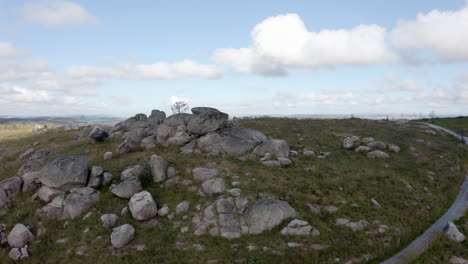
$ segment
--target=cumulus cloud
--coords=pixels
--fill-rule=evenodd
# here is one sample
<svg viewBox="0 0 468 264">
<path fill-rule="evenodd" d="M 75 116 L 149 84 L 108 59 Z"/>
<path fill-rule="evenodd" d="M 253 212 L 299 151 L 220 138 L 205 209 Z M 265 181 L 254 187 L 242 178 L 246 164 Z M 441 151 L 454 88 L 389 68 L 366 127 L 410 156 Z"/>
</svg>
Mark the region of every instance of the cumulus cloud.
<svg viewBox="0 0 468 264">
<path fill-rule="evenodd" d="M 6 59 L 24 57 L 30 54 L 29 53 L 25 51 L 17 49 L 17 48 L 10 43 L 6 42 L 0 42 L 0 58 L 8 58 Z"/>
<path fill-rule="evenodd" d="M 386 39 L 386 29 L 377 25 L 360 25 L 351 29 L 325 30 L 314 32 L 308 31 L 304 23 L 296 13 L 270 17 L 255 26 L 252 32 L 252 43 L 250 47 L 237 49 L 219 49 L 214 52 L 213 59 L 217 62 L 231 66 L 235 71 L 246 73 L 254 73 L 262 75 L 284 75 L 286 66 L 313 68 L 326 66 L 349 65 L 368 65 L 393 62 L 397 60 L 397 56 L 388 47 Z"/>
<path fill-rule="evenodd" d="M 380 93 L 385 92 L 418 92 L 423 90 L 423 89 L 419 84 L 417 81 L 409 79 L 400 80 L 395 74 L 391 73 L 387 73 L 381 82 L 374 87 L 375 88 L 368 89 L 369 92 L 376 92 Z"/>
<path fill-rule="evenodd" d="M 440 59 L 444 61 L 468 61 L 468 8 L 466 6 L 456 11 L 445 11 L 433 10 L 426 14 L 419 13 L 415 20 L 400 21 L 395 29 L 391 33 L 391 41 L 395 47 L 403 51 L 417 51 L 433 53 Z"/>
<path fill-rule="evenodd" d="M 69 25 L 98 24 L 98 19 L 89 13 L 85 8 L 74 2 L 62 0 L 40 0 L 27 3 L 23 5 L 23 15 L 26 20 L 33 23 L 44 25 L 50 27 L 59 27 Z"/>
<path fill-rule="evenodd" d="M 20 62 L 13 62 L 0 64 L 0 81 L 19 81 L 28 79 L 37 78 L 51 74 L 51 71 L 47 62 L 43 60 L 30 60 L 32 61 Z"/>
</svg>

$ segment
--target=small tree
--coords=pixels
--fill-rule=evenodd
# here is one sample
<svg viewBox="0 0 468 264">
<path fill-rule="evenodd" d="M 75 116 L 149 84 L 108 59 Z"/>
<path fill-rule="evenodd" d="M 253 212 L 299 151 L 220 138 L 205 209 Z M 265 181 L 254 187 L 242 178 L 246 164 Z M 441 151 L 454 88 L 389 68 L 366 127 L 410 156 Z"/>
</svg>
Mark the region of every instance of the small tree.
<svg viewBox="0 0 468 264">
<path fill-rule="evenodd" d="M 434 110 L 432 110 L 429 114 L 430 119 L 431 117 L 431 121 L 433 124 L 435 117 L 436 119 L 436 115 Z"/>
<path fill-rule="evenodd" d="M 171 107 L 171 109 L 174 114 L 184 113 L 184 112 L 188 111 L 189 107 L 188 103 L 183 101 L 176 101 Z"/>
</svg>

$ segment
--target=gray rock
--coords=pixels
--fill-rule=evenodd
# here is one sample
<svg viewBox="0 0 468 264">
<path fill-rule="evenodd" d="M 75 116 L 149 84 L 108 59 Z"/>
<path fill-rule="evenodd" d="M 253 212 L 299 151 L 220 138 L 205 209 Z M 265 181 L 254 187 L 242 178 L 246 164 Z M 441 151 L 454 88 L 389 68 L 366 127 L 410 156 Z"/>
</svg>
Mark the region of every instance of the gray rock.
<svg viewBox="0 0 468 264">
<path fill-rule="evenodd" d="M 147 149 L 154 148 L 156 145 L 157 141 L 155 136 L 153 135 L 146 137 L 141 140 L 140 145 L 143 148 Z"/>
<path fill-rule="evenodd" d="M 21 154 L 19 155 L 18 160 L 23 160 L 27 159 L 33 155 L 35 151 L 35 149 L 34 148 L 30 148 L 28 149 Z"/>
<path fill-rule="evenodd" d="M 106 214 L 102 215 L 101 218 L 100 218 L 102 222 L 104 227 L 109 229 L 113 227 L 117 224 L 119 217 L 115 214 Z"/>
<path fill-rule="evenodd" d="M 40 176 L 40 172 L 38 171 L 34 172 L 30 172 L 26 173 L 21 177 L 23 181 L 22 190 L 24 192 L 30 191 L 34 191 L 41 187 Z"/>
<path fill-rule="evenodd" d="M 329 205 L 331 206 L 326 206 L 322 209 L 325 211 L 329 213 L 334 213 L 338 211 L 338 208 L 335 206 Z"/>
<path fill-rule="evenodd" d="M 450 240 L 454 242 L 460 243 L 464 241 L 465 239 L 465 235 L 461 233 L 453 222 L 448 222 L 446 226 L 444 227 L 443 231 L 446 237 Z"/>
<path fill-rule="evenodd" d="M 78 155 L 66 155 L 58 158 L 50 162 L 42 168 L 40 180 L 45 185 L 57 189 L 64 191 L 67 191 L 73 188 L 86 186 L 88 178 L 89 171 L 88 167 L 88 163 L 86 157 Z"/>
<path fill-rule="evenodd" d="M 177 205 L 176 208 L 176 213 L 178 214 L 187 212 L 190 206 L 190 202 L 188 201 L 183 201 Z"/>
<path fill-rule="evenodd" d="M 75 134 L 75 140 L 78 141 L 83 141 L 88 139 L 90 134 L 90 131 L 81 131 Z"/>
<path fill-rule="evenodd" d="M 451 264 L 468 264 L 468 260 L 466 260 L 463 258 L 455 256 L 452 256 L 449 260 Z"/>
<path fill-rule="evenodd" d="M 124 224 L 124 225 L 114 228 L 112 233 L 111 236 L 111 243 L 114 248 L 121 248 L 127 245 L 133 240 L 135 231 L 134 227 L 128 224 Z"/>
<path fill-rule="evenodd" d="M 97 188 L 101 187 L 102 183 L 102 179 L 104 171 L 104 170 L 102 167 L 98 166 L 93 166 L 91 170 L 91 172 L 87 186 L 93 188 Z"/>
<path fill-rule="evenodd" d="M 23 182 L 22 178 L 18 177 L 13 177 L 0 181 L 0 187 L 6 195 L 6 196 L 10 198 L 10 199 L 16 196 L 17 194 L 21 192 L 22 188 Z"/>
<path fill-rule="evenodd" d="M 34 154 L 30 157 L 26 163 L 22 165 L 18 172 L 18 175 L 21 176 L 28 172 L 30 172 L 39 171 L 43 165 L 46 161 L 50 152 L 49 150 L 39 150 L 34 152 Z"/>
<path fill-rule="evenodd" d="M 207 180 L 202 183 L 202 188 L 204 193 L 209 196 L 216 197 L 224 193 L 225 189 L 225 185 L 223 179 L 219 178 L 215 178 L 213 179 Z"/>
<path fill-rule="evenodd" d="M 171 137 L 167 140 L 167 144 L 170 145 L 183 145 L 191 141 L 192 139 L 192 137 L 187 133 L 186 128 L 186 127 L 182 125 L 178 127 L 177 126 L 176 132 L 173 137 Z"/>
<path fill-rule="evenodd" d="M 386 153 L 378 150 L 375 150 L 367 153 L 367 157 L 369 158 L 376 159 L 374 158 L 381 159 L 386 159 L 391 157 Z"/>
<path fill-rule="evenodd" d="M 172 178 L 176 177 L 177 176 L 177 172 L 174 166 L 169 166 L 167 170 L 167 178 L 171 179 Z"/>
<path fill-rule="evenodd" d="M 375 141 L 376 140 L 372 137 L 366 137 L 362 139 L 362 143 L 364 144 L 368 144 L 367 143 Z"/>
<path fill-rule="evenodd" d="M 202 182 L 213 178 L 219 175 L 219 171 L 218 169 L 202 168 L 194 168 L 192 171 L 192 173 L 194 180 L 200 181 Z"/>
<path fill-rule="evenodd" d="M 89 187 L 85 187 L 81 188 L 75 188 L 70 190 L 70 194 L 68 194 L 63 202 L 63 218 L 69 218 L 74 219 L 79 217 L 90 208 L 96 204 L 100 199 L 100 193 L 97 191 Z"/>
<path fill-rule="evenodd" d="M 217 212 L 226 214 L 227 213 L 234 213 L 235 211 L 235 206 L 233 200 L 232 202 L 232 198 L 227 199 L 225 198 L 218 198 L 215 202 Z"/>
<path fill-rule="evenodd" d="M 258 146 L 254 149 L 254 153 L 260 156 L 264 156 L 267 152 L 274 156 L 278 158 L 278 157 L 282 157 L 287 158 L 289 155 L 290 149 L 288 144 L 286 141 L 277 139 L 271 139 L 273 140 L 269 140 L 265 141 Z"/>
<path fill-rule="evenodd" d="M 228 190 L 229 194 L 235 197 L 237 197 L 241 195 L 241 189 L 237 188 L 233 188 L 233 189 Z"/>
<path fill-rule="evenodd" d="M 148 136 L 145 127 L 136 127 L 134 128 L 128 132 L 127 137 L 128 140 L 134 143 L 139 142 L 144 138 Z M 144 126 L 144 123 L 143 124 Z"/>
<path fill-rule="evenodd" d="M 124 170 L 121 174 L 121 180 L 141 179 L 141 177 L 145 174 L 145 170 L 141 165 L 137 165 L 135 166 L 129 167 L 128 169 Z"/>
<path fill-rule="evenodd" d="M 165 145 L 167 140 L 175 135 L 177 131 L 177 126 L 171 126 L 165 123 L 162 123 L 162 124 L 158 126 L 156 130 L 157 142 Z M 166 119 L 165 122 L 168 120 L 170 120 L 171 119 Z"/>
<path fill-rule="evenodd" d="M 56 189 L 43 185 L 36 193 L 39 198 L 43 201 L 45 202 L 49 202 L 53 200 L 56 197 L 64 193 L 64 191 Z"/>
<path fill-rule="evenodd" d="M 90 142 L 94 144 L 99 142 L 103 142 L 105 139 L 109 137 L 109 135 L 107 131 L 104 128 L 100 126 L 95 126 L 92 130 L 89 135 Z"/>
<path fill-rule="evenodd" d="M 281 162 L 276 160 L 268 160 L 261 163 L 264 165 L 270 167 L 279 167 L 281 166 Z"/>
<path fill-rule="evenodd" d="M 8 254 L 9 258 L 15 261 L 21 260 L 26 258 L 30 257 L 30 255 L 27 248 L 25 247 L 23 248 L 12 248 Z"/>
<path fill-rule="evenodd" d="M 378 202 L 374 199 L 372 198 L 370 201 L 373 206 L 377 208 L 382 208 L 382 207 L 379 202 Z"/>
<path fill-rule="evenodd" d="M 348 150 L 352 150 L 359 146 L 360 142 L 360 138 L 357 136 L 352 136 L 350 137 L 346 137 L 342 142 L 342 146 L 343 148 Z"/>
<path fill-rule="evenodd" d="M 125 198 L 127 199 L 131 198 L 134 194 L 141 191 L 142 187 L 140 181 L 137 179 L 131 179 L 121 182 L 122 183 L 116 185 L 112 185 L 110 189 L 112 193 L 121 198 Z"/>
<path fill-rule="evenodd" d="M 388 149 L 393 152 L 398 153 L 400 152 L 400 147 L 396 145 L 390 144 L 389 146 L 388 144 Z"/>
<path fill-rule="evenodd" d="M 380 141 L 373 141 L 368 143 L 367 142 L 367 146 L 373 149 L 385 150 L 387 147 L 387 146 L 384 142 Z"/>
<path fill-rule="evenodd" d="M 310 150 L 304 149 L 302 153 L 304 156 L 313 157 L 315 157 L 316 156 L 314 151 Z"/>
<path fill-rule="evenodd" d="M 162 216 L 166 216 L 169 212 L 169 210 L 168 206 L 164 206 L 158 210 L 158 215 Z"/>
<path fill-rule="evenodd" d="M 154 182 L 157 183 L 164 181 L 167 177 L 167 162 L 161 157 L 156 155 L 152 155 L 150 159 L 149 164 L 151 168 L 151 172 L 153 179 Z"/>
<path fill-rule="evenodd" d="M 360 146 L 358 147 L 353 151 L 361 153 L 366 153 L 370 151 L 371 149 L 370 147 L 366 146 Z"/>
<path fill-rule="evenodd" d="M 213 132 L 225 127 L 229 116 L 226 114 L 218 110 L 213 108 L 203 107 L 197 107 L 192 109 L 192 111 L 194 114 L 190 119 L 187 124 L 187 130 L 192 134 L 200 135 L 204 135 L 208 133 Z"/>
<path fill-rule="evenodd" d="M 249 233 L 254 234 L 258 234 L 268 230 L 272 229 L 278 225 L 284 220 L 288 218 L 297 216 L 296 212 L 287 202 L 280 200 L 263 199 L 254 203 L 245 213 L 245 217 L 246 223 L 249 227 Z"/>
<path fill-rule="evenodd" d="M 22 224 L 16 224 L 13 229 L 12 229 L 8 235 L 8 244 L 12 247 L 21 248 L 28 244 L 33 242 L 35 238 L 33 234 L 31 233 L 27 227 Z"/>
<path fill-rule="evenodd" d="M 142 191 L 133 195 L 130 200 L 128 206 L 133 218 L 139 221 L 145 221 L 151 219 L 157 215 L 157 206 L 155 201 L 150 193 L 146 191 Z"/>
<path fill-rule="evenodd" d="M 278 156 L 277 161 L 279 161 L 281 166 L 283 166 L 283 167 L 292 165 L 294 163 L 288 158 L 283 157 L 279 157 Z"/>
<path fill-rule="evenodd" d="M 293 219 L 287 226 L 287 227 L 284 228 L 279 232 L 283 235 L 292 235 L 307 236 L 312 234 L 312 226 L 306 221 L 297 219 Z"/>
<path fill-rule="evenodd" d="M 106 152 L 103 157 L 104 160 L 108 160 L 112 159 L 112 157 L 113 153 L 111 152 Z"/>
<path fill-rule="evenodd" d="M 135 144 L 130 138 L 126 138 L 118 147 L 116 151 L 119 154 L 124 154 L 132 152 L 135 148 Z"/>
<path fill-rule="evenodd" d="M 111 184 L 113 179 L 113 175 L 112 174 L 108 172 L 104 172 L 103 176 L 102 177 L 102 184 L 103 186 L 107 186 Z"/>
</svg>

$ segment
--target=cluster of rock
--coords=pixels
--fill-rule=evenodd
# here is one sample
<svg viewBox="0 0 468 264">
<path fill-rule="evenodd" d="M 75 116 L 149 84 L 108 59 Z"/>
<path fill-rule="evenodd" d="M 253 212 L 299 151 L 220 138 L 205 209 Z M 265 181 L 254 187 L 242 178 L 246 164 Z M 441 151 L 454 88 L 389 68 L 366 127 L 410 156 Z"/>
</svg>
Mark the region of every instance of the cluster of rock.
<svg viewBox="0 0 468 264">
<path fill-rule="evenodd" d="M 11 230 L 7 236 L 7 226 L 3 224 L 0 224 L 0 249 L 7 246 L 11 248 L 8 255 L 11 259 L 16 260 L 14 261 L 24 259 L 30 256 L 30 253 L 28 249 L 30 244 L 35 241 L 35 236 L 31 232 L 29 227 L 22 224 L 16 224 Z"/>
<path fill-rule="evenodd" d="M 388 150 L 396 153 L 400 152 L 400 147 L 396 145 L 392 144 L 388 144 L 384 142 L 375 140 L 373 137 L 365 137 L 361 139 L 359 136 L 349 136 L 345 137 L 341 140 L 341 144 L 344 149 L 349 150 L 353 150 L 360 153 L 367 153 L 367 158 L 374 158 L 385 159 L 390 158 L 390 155 L 383 151 Z"/>
</svg>

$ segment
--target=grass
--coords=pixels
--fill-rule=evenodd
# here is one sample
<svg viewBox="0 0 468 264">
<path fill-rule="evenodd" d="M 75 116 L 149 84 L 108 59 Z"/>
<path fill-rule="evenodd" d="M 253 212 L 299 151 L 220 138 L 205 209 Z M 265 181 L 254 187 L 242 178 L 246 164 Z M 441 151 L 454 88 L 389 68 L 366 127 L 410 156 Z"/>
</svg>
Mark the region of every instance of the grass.
<svg viewBox="0 0 468 264">
<path fill-rule="evenodd" d="M 212 200 L 202 198 L 182 184 L 166 188 L 153 184 L 149 176 L 143 180 L 144 188 L 152 193 L 158 205 L 168 204 L 173 213 L 177 204 L 185 199 L 191 202 L 189 218 L 184 220 L 180 215 L 172 220 L 162 217 L 156 217 L 157 223 L 151 228 L 138 227 L 130 216 L 120 216 L 119 224 L 130 223 L 136 227 L 135 240 L 126 249 L 114 250 L 110 248 L 110 230 L 103 229 L 99 217 L 106 212 L 120 215 L 120 211 L 129 201 L 112 195 L 107 188 L 101 189 L 101 201 L 92 209 L 93 215 L 85 220 L 69 220 L 66 227 L 58 220 L 42 220 L 48 231 L 31 248 L 33 256 L 25 262 L 32 263 L 117 263 L 206 263 L 212 260 L 224 263 L 335 263 L 336 258 L 341 263 L 370 253 L 374 258 L 370 263 L 376 263 L 394 254 L 434 222 L 451 204 L 463 179 L 468 163 L 468 148 L 452 137 L 426 134 L 419 126 L 399 127 L 390 122 L 379 123 L 375 121 L 356 119 L 326 120 L 311 120 L 260 118 L 242 120 L 242 126 L 258 129 L 270 137 L 285 139 L 293 150 L 300 150 L 306 147 L 316 152 L 327 151 L 332 152 L 332 158 L 320 159 L 300 155 L 292 158 L 294 165 L 287 168 L 272 168 L 263 166 L 256 160 L 240 161 L 236 158 L 224 157 L 180 156 L 177 147 L 159 147 L 149 150 L 140 150 L 105 161 L 101 158 L 105 152 L 115 150 L 122 139 L 109 140 L 101 144 L 74 141 L 75 131 L 56 131 L 0 141 L 0 179 L 15 176 L 22 163 L 15 159 L 35 142 L 40 142 L 36 149 L 44 148 L 52 150 L 50 159 L 63 154 L 81 154 L 88 158 L 90 165 L 99 165 L 112 173 L 115 180 L 127 166 L 139 164 L 147 166 L 150 156 L 155 153 L 163 157 L 178 170 L 178 175 L 183 179 L 192 179 L 190 170 L 198 166 L 218 167 L 228 187 L 237 175 L 242 193 L 252 196 L 254 200 L 261 197 L 270 196 L 285 200 L 299 212 L 300 218 L 307 221 L 322 233 L 317 237 L 284 237 L 278 233 L 287 222 L 271 231 L 258 235 L 246 235 L 232 241 L 207 235 L 199 237 L 194 235 L 190 217 L 196 212 L 195 205 L 207 206 Z M 363 137 L 367 136 L 401 146 L 401 153 L 392 153 L 389 160 L 370 160 L 362 154 L 341 149 L 337 133 L 349 133 Z M 5 223 L 11 228 L 15 223 L 31 224 L 35 234 L 38 218 L 33 212 L 42 205 L 29 199 L 30 193 L 23 193 L 16 200 L 8 215 L 0 217 L 0 222 Z M 367 228 L 353 233 L 349 228 L 334 225 L 337 218 L 347 218 L 353 221 L 364 219 L 371 223 Z M 338 212 L 315 215 L 308 208 L 307 203 L 338 206 Z M 81 246 L 87 246 L 88 257 L 75 256 L 75 249 Z M 390 227 L 386 233 L 368 233 L 378 228 L 381 223 Z M 304 248 L 287 248 L 286 243 L 290 241 L 304 243 Z M 320 251 L 309 248 L 313 244 L 329 245 L 328 249 Z M 139 253 L 131 246 L 143 243 L 148 249 Z M 372 197 L 384 207 L 378 210 L 369 203 Z M 70 242 L 63 244 L 55 244 L 56 239 L 70 237 Z M 179 228 L 189 225 L 191 232 L 180 235 Z M 193 244 L 205 245 L 205 250 L 199 252 L 193 248 Z M 409 182 L 414 189 L 409 190 L 401 180 Z M 250 252 L 246 247 L 251 244 L 258 248 Z M 426 176 L 432 172 L 435 178 L 434 183 Z M 9 263 L 7 257 L 0 258 L 0 262 Z M 409 147 L 416 147 L 416 152 L 411 151 Z M 90 228 L 89 232 L 83 233 L 84 228 Z"/>
<path fill-rule="evenodd" d="M 0 141 L 5 140 L 27 136 L 32 134 L 32 130 L 34 127 L 34 125 L 30 123 L 16 123 L 12 124 L 0 124 Z"/>
<path fill-rule="evenodd" d="M 448 129 L 452 130 L 461 135 L 468 136 L 468 116 L 458 116 L 460 117 L 450 118 L 442 118 L 426 119 L 422 119 L 421 121 L 438 125 Z"/>
</svg>

